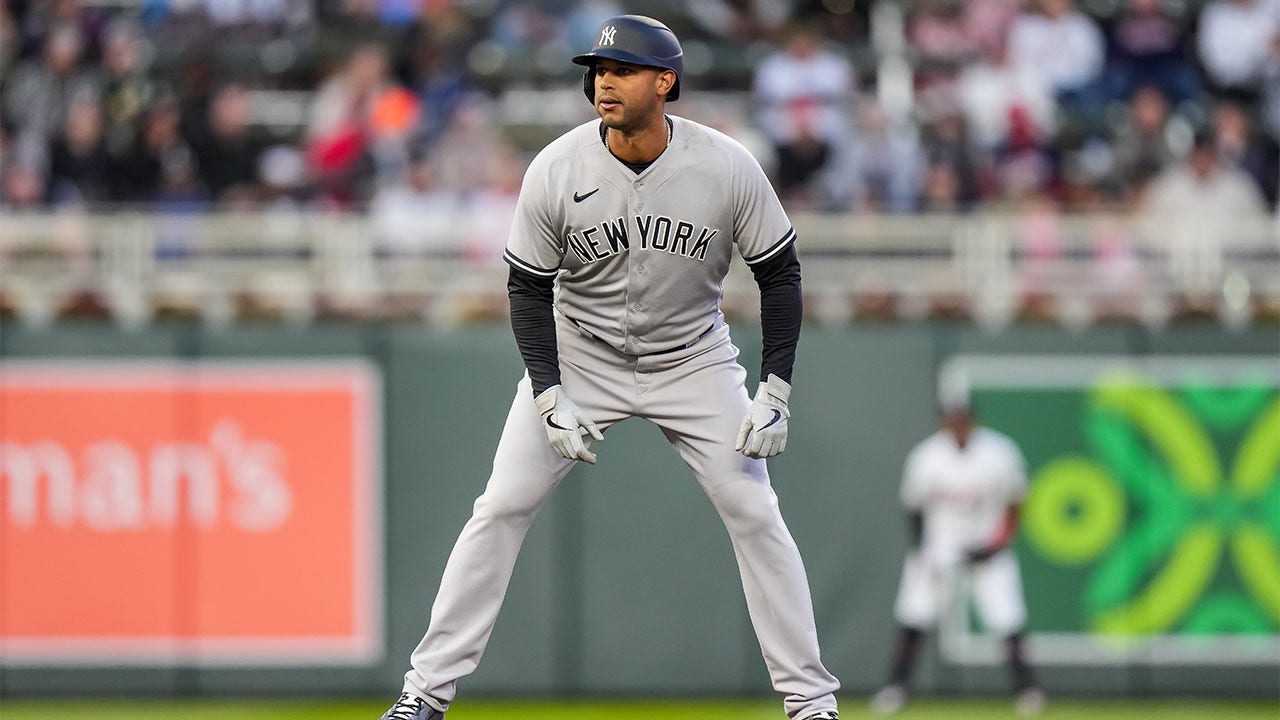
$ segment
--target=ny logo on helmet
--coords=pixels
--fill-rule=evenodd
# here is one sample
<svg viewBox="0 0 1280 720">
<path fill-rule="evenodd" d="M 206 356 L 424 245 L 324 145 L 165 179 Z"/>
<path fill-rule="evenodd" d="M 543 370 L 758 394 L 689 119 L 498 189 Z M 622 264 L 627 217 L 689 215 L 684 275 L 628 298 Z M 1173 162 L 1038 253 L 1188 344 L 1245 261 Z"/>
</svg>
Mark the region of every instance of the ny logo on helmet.
<svg viewBox="0 0 1280 720">
<path fill-rule="evenodd" d="M 601 36 L 598 43 L 600 46 L 613 45 L 615 41 L 614 39 L 616 32 L 616 28 L 611 25 L 603 28 L 601 32 Z"/>
</svg>

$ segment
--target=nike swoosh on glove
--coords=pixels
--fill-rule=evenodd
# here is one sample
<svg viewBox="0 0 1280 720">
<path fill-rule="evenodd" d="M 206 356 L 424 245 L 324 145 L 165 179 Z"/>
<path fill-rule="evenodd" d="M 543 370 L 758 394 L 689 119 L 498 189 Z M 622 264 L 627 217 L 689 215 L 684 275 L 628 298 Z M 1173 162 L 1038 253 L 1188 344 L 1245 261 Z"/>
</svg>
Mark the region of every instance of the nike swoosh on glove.
<svg viewBox="0 0 1280 720">
<path fill-rule="evenodd" d="M 594 465 L 598 457 L 588 450 L 582 438 L 583 434 L 588 434 L 598 442 L 604 439 L 599 429 L 565 393 L 560 385 L 553 385 L 534 398 L 534 402 L 539 412 L 550 443 L 554 449 L 567 459 L 584 461 Z"/>
<path fill-rule="evenodd" d="M 765 458 L 777 455 L 784 451 L 787 443 L 789 410 L 788 405 L 791 386 L 776 375 L 770 374 L 765 382 L 760 383 L 758 390 L 740 427 L 735 449 L 752 458 Z"/>
</svg>

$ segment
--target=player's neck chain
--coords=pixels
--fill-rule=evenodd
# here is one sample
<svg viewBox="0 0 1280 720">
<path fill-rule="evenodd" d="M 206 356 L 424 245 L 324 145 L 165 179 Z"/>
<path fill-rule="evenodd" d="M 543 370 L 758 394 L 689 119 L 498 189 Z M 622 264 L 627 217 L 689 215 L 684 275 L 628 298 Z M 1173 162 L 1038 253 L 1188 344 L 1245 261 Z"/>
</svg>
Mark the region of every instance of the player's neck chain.
<svg viewBox="0 0 1280 720">
<path fill-rule="evenodd" d="M 609 144 L 609 128 L 601 123 L 601 140 L 607 150 L 612 154 L 612 150 Z M 667 126 L 668 132 L 667 141 L 663 149 L 670 145 L 673 138 L 673 123 L 670 118 L 664 115 L 664 120 Z"/>
</svg>

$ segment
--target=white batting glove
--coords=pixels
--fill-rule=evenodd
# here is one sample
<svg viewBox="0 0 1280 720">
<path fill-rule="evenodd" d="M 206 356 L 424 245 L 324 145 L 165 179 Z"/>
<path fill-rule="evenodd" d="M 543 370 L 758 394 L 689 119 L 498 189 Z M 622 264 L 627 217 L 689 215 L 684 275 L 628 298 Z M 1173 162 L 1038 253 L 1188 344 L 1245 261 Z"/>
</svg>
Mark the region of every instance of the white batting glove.
<svg viewBox="0 0 1280 720">
<path fill-rule="evenodd" d="M 785 450 L 787 442 L 789 413 L 788 406 L 791 386 L 776 375 L 770 374 L 765 382 L 761 382 L 746 416 L 743 420 L 738 434 L 735 449 L 752 458 L 765 458 L 780 454 Z"/>
<path fill-rule="evenodd" d="M 596 441 L 603 441 L 603 436 L 597 427 L 573 401 L 564 392 L 559 384 L 545 390 L 533 399 L 540 414 L 551 445 L 565 458 L 595 464 L 598 457 L 586 448 L 582 436 L 589 433 Z"/>
</svg>

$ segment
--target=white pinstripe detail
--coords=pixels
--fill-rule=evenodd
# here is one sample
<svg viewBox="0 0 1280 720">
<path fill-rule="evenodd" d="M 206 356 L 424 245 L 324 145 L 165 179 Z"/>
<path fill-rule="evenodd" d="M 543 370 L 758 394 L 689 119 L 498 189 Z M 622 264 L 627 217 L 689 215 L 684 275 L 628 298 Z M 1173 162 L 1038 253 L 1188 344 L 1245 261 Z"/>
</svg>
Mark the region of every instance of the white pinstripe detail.
<svg viewBox="0 0 1280 720">
<path fill-rule="evenodd" d="M 514 255 L 509 250 L 504 252 L 503 258 L 508 263 L 526 272 L 543 277 L 553 277 L 557 274 L 559 269 L 545 270 L 532 265 Z"/>
<path fill-rule="evenodd" d="M 757 264 L 766 260 L 776 255 L 792 243 L 796 238 L 796 231 L 792 227 L 785 236 L 771 248 L 761 255 L 746 261 L 749 266 Z"/>
</svg>

